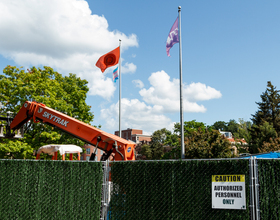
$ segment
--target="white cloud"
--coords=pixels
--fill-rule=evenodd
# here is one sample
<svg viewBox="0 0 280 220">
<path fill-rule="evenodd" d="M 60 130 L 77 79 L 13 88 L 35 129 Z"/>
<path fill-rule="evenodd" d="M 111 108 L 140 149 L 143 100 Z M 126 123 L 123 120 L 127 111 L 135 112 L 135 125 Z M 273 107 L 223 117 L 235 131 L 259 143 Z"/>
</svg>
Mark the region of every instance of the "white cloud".
<svg viewBox="0 0 280 220">
<path fill-rule="evenodd" d="M 174 124 L 171 119 L 165 116 L 162 111 L 162 107 L 157 105 L 151 106 L 147 105 L 143 102 L 141 102 L 137 99 L 130 100 L 123 98 L 121 104 L 122 112 L 121 116 L 122 120 L 121 125 L 122 123 L 122 129 L 131 128 L 140 129 L 144 131 L 148 134 L 152 134 L 155 131 L 160 129 L 165 128 L 172 131 Z M 119 120 L 118 116 L 119 114 L 119 104 L 112 104 L 108 109 L 101 109 L 101 118 L 107 121 L 103 127 L 110 129 L 118 130 L 118 126 Z"/>
<path fill-rule="evenodd" d="M 121 69 L 121 73 L 134 73 L 135 72 L 137 68 L 135 64 L 131 63 L 127 63 L 127 61 L 124 66 L 120 67 L 123 69 Z"/>
<path fill-rule="evenodd" d="M 211 100 L 209 99 L 219 98 L 222 96 L 221 92 L 209 86 L 206 86 L 206 85 L 199 82 L 197 83 L 192 83 L 186 87 L 184 89 L 184 94 L 190 102 L 191 101 L 195 101 L 194 102 L 198 101 Z"/>
<path fill-rule="evenodd" d="M 113 95 L 115 89 L 110 76 L 109 78 L 101 74 L 101 71 L 94 65 L 99 57 L 117 47 L 119 43 L 119 39 L 122 39 L 122 52 L 130 47 L 138 46 L 137 36 L 133 34 L 128 36 L 118 31 L 108 31 L 108 23 L 105 17 L 96 15 L 92 13 L 87 2 L 83 0 L 51 0 L 45 1 L 23 0 L 10 0 L 0 2 L 1 13 L 0 14 L 0 52 L 4 57 L 12 59 L 19 65 L 29 66 L 34 65 L 50 66 L 58 70 L 62 73 L 75 73 L 89 81 L 90 90 L 90 94 L 102 96 L 103 98 L 110 99 Z M 132 63 L 125 63 L 123 72 L 136 72 L 136 66 Z"/>
<path fill-rule="evenodd" d="M 139 92 L 145 102 L 142 102 L 137 99 L 122 99 L 122 129 L 131 128 L 140 129 L 151 134 L 155 131 L 166 127 L 168 130 L 173 131 L 174 123 L 164 114 L 170 112 L 180 112 L 179 81 L 178 79 L 170 80 L 170 76 L 163 71 L 150 74 L 149 80 L 151 87 L 147 89 L 141 89 Z M 192 83 L 189 85 L 183 85 L 184 99 L 184 112 L 205 112 L 206 108 L 202 105 L 197 104 L 198 101 L 203 101 L 221 97 L 221 93 L 215 89 L 200 83 Z M 101 118 L 106 121 L 104 128 L 118 130 L 119 117 L 118 119 L 119 106 L 118 103 L 112 105 L 107 109 L 101 109 Z M 141 88 L 144 86 L 141 80 L 133 80 L 133 82 L 136 86 Z"/>
<path fill-rule="evenodd" d="M 144 83 L 140 80 L 139 79 L 137 80 L 133 80 L 132 83 L 136 85 L 135 86 L 141 89 L 144 87 Z"/>
<path fill-rule="evenodd" d="M 165 112 L 178 112 L 180 108 L 179 79 L 170 80 L 170 76 L 164 71 L 160 71 L 158 72 L 152 73 L 149 79 L 151 86 L 149 89 L 143 89 L 139 92 L 145 102 L 152 105 L 157 105 L 162 106 Z M 201 101 L 208 100 L 216 98 L 220 98 L 222 96 L 220 92 L 213 88 L 201 83 L 193 83 L 189 85 L 183 84 L 183 108 L 185 112 L 205 112 L 206 108 L 202 105 L 198 105 L 197 101 Z"/>
</svg>

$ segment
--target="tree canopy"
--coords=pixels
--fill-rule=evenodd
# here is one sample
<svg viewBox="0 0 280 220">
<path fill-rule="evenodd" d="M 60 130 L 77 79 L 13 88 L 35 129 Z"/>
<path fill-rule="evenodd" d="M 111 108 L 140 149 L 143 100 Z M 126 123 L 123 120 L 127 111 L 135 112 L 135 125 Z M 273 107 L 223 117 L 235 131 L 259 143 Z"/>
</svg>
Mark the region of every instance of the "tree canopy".
<svg viewBox="0 0 280 220">
<path fill-rule="evenodd" d="M 185 147 L 185 158 L 219 158 L 232 157 L 231 146 L 230 142 L 224 137 L 216 130 L 214 130 L 210 127 L 208 128 L 204 123 L 193 120 L 191 121 L 185 121 L 184 124 L 185 141 L 184 139 Z M 165 128 L 160 130 L 155 131 L 152 136 L 152 141 L 150 145 L 143 145 L 141 151 L 142 159 L 162 159 L 181 159 L 180 134 L 180 124 L 176 123 L 174 126 L 174 131 L 173 133 Z"/>
<path fill-rule="evenodd" d="M 231 145 L 229 141 L 216 130 L 204 130 L 199 128 L 196 130 L 192 131 L 191 135 L 185 137 L 185 158 L 188 159 L 212 158 L 226 158 L 234 156 L 231 151 Z M 171 151 L 166 153 L 162 158 L 165 159 L 181 159 L 181 147 L 174 147 Z"/>
<path fill-rule="evenodd" d="M 17 113 L 25 101 L 36 101 L 44 104 L 49 107 L 75 118 L 86 123 L 91 123 L 94 117 L 90 111 L 90 107 L 86 103 L 86 97 L 89 90 L 87 81 L 81 79 L 74 74 L 70 73 L 69 76 L 63 76 L 49 67 L 38 68 L 34 67 L 26 70 L 12 66 L 7 66 L 0 77 L 0 103 L 2 104 L 1 113 L 9 112 Z M 21 148 L 27 152 L 20 155 L 15 157 L 29 158 L 33 156 L 30 155 L 31 149 L 37 150 L 40 146 L 48 144 L 75 144 L 81 146 L 85 143 L 57 129 L 42 123 L 33 123 L 31 121 L 24 126 L 25 134 L 23 140 L 12 140 L 0 139 L 0 149 L 5 153 L 1 154 L 1 158 L 11 158 L 9 153 L 20 151 Z M 10 146 L 14 146 L 14 150 L 7 148 L 8 142 Z"/>
<path fill-rule="evenodd" d="M 195 130 L 196 132 L 199 128 L 203 131 L 205 131 L 207 129 L 207 125 L 206 127 L 205 123 L 201 122 L 196 122 L 196 120 L 191 120 L 193 121 L 185 121 L 184 124 L 184 135 L 185 137 L 191 135 Z M 179 134 L 180 130 L 180 123 L 175 123 L 174 128 L 174 132 L 178 134 Z"/>
<path fill-rule="evenodd" d="M 231 132 L 233 134 L 237 132 L 238 130 L 238 124 L 234 119 L 230 119 L 232 120 L 229 120 L 229 122 L 219 121 L 215 122 L 211 127 L 216 130 L 225 131 Z"/>
<path fill-rule="evenodd" d="M 250 152 L 253 153 L 264 152 L 268 152 L 270 148 L 268 147 L 272 144 L 271 150 L 276 150 L 275 143 L 270 139 L 278 138 L 280 134 L 280 99 L 279 90 L 276 89 L 269 80 L 267 83 L 267 87 L 266 91 L 261 94 L 261 102 L 256 102 L 258 109 L 256 113 L 252 115 L 252 119 L 253 124 L 250 130 L 251 135 L 252 139 L 250 146 Z M 267 147 L 263 148 L 264 144 Z M 278 144 L 278 150 L 280 147 Z"/>
</svg>

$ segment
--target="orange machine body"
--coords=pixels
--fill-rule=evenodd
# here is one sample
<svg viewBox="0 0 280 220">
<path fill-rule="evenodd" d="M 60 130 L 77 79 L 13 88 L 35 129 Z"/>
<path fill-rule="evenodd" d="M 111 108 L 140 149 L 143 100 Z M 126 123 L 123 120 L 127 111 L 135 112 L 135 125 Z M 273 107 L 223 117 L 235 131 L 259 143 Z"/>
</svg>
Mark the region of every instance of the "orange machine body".
<svg viewBox="0 0 280 220">
<path fill-rule="evenodd" d="M 18 129 L 31 119 L 36 123 L 40 122 L 48 124 L 68 133 L 77 138 L 83 141 L 92 145 L 97 145 L 97 148 L 107 152 L 113 148 L 113 152 L 115 156 L 115 161 L 122 161 L 135 160 L 135 143 L 124 139 L 112 134 L 103 131 L 69 116 L 53 109 L 48 107 L 41 103 L 26 101 L 20 110 L 15 117 L 10 126 L 12 130 Z M 117 145 L 117 149 L 113 147 Z"/>
</svg>

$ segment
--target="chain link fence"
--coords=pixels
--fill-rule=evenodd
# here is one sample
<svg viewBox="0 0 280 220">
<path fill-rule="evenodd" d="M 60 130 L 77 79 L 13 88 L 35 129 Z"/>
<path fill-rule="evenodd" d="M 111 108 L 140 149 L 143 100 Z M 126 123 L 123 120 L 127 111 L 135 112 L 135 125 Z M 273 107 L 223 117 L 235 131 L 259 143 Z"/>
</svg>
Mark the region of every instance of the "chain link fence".
<svg viewBox="0 0 280 220">
<path fill-rule="evenodd" d="M 258 210 L 259 208 L 259 213 L 260 219 L 280 219 L 280 159 L 257 159 L 258 180 L 259 196 L 258 194 L 259 205 Z"/>
<path fill-rule="evenodd" d="M 123 162 L 98 162 L 30 160 L 0 160 L 0 219 L 74 219 L 119 220 L 123 219 L 136 220 L 189 219 L 193 220 L 204 219 L 280 219 L 279 207 L 280 203 L 280 159 L 236 159 L 200 160 L 133 161 Z M 245 204 L 243 209 L 229 209 L 213 208 L 212 200 L 213 180 L 214 174 L 221 177 L 235 175 L 244 176 L 245 187 Z M 222 194 L 227 198 L 227 194 Z"/>
<path fill-rule="evenodd" d="M 145 161 L 123 162 L 115 162 L 111 163 L 111 180 L 113 183 L 111 194 L 111 199 L 108 214 L 108 219 L 158 220 L 167 219 L 191 219 L 195 220 L 208 219 L 250 219 L 250 192 L 249 185 L 250 181 L 249 160 L 185 160 L 183 161 Z M 243 210 L 215 209 L 212 208 L 212 175 L 237 175 L 245 175 L 246 189 L 246 203 L 247 209 Z"/>
<path fill-rule="evenodd" d="M 17 219 L 27 220 L 32 219 L 36 220 L 55 219 L 91 219 L 100 219 L 100 213 L 101 196 L 103 172 L 101 163 L 87 162 L 53 161 L 41 160 L 0 160 L 0 219 L 8 220 Z"/>
</svg>

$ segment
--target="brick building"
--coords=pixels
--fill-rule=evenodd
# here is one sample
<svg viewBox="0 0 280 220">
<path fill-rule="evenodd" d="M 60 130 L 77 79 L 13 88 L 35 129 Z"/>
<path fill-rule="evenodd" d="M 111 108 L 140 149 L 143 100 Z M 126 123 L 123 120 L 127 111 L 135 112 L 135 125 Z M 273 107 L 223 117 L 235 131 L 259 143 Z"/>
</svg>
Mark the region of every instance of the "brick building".
<svg viewBox="0 0 280 220">
<path fill-rule="evenodd" d="M 147 144 L 151 142 L 151 136 L 149 135 L 145 135 L 142 130 L 136 129 L 127 128 L 127 130 L 122 130 L 122 135 L 121 137 L 127 140 L 130 140 L 136 143 L 137 144 Z M 119 131 L 115 131 L 115 135 L 119 136 Z"/>
<path fill-rule="evenodd" d="M 95 150 L 95 146 L 87 144 L 85 145 L 81 148 L 85 149 L 85 152 L 81 154 L 81 159 L 79 160 L 85 160 L 89 161 L 91 155 L 94 151 Z M 103 151 L 99 149 L 97 149 L 96 154 L 95 161 L 100 161 L 100 159 L 103 153 Z"/>
</svg>

